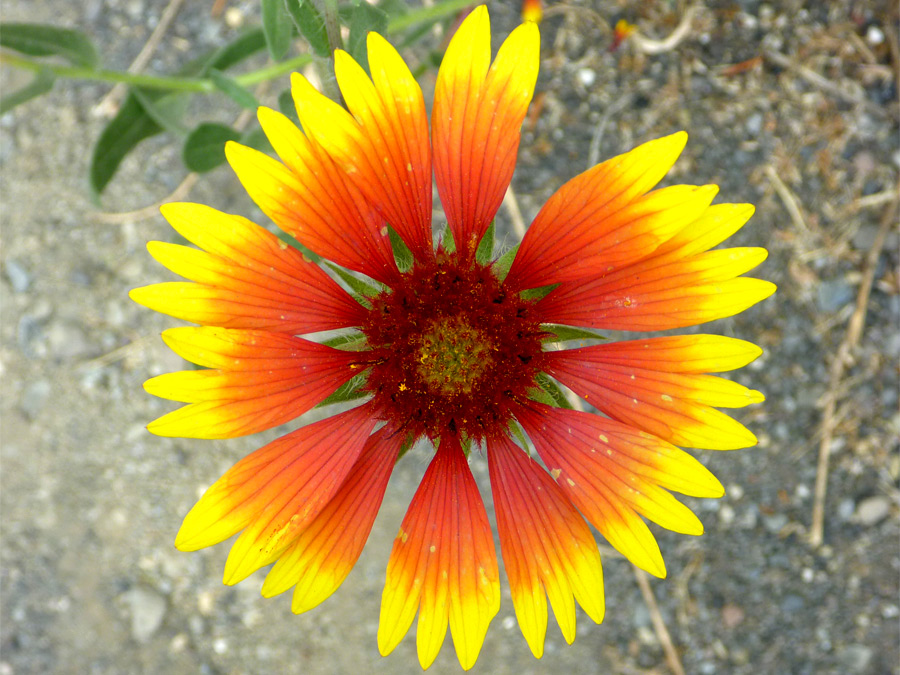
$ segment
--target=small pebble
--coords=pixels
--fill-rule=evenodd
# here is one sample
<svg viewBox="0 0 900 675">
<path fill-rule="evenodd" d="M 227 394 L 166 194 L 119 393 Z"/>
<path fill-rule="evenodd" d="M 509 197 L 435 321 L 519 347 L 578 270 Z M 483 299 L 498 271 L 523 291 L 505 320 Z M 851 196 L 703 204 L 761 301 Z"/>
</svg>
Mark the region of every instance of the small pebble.
<svg viewBox="0 0 900 675">
<path fill-rule="evenodd" d="M 167 608 L 167 603 L 165 598 L 156 592 L 150 589 L 140 587 L 129 590 L 123 596 L 129 606 L 131 615 L 131 633 L 136 642 L 143 644 L 147 642 L 156 632 L 162 624 Z"/>
<path fill-rule="evenodd" d="M 577 74 L 579 80 L 583 86 L 588 87 L 592 86 L 596 80 L 596 75 L 595 71 L 589 68 L 580 68 Z"/>
<path fill-rule="evenodd" d="M 866 34 L 866 39 L 869 44 L 875 46 L 882 44 L 885 39 L 885 35 L 879 26 L 873 24 L 868 27 Z"/>
<path fill-rule="evenodd" d="M 838 660 L 844 668 L 846 673 L 863 673 L 868 671 L 868 667 L 873 657 L 873 652 L 871 648 L 864 645 L 856 644 L 851 644 L 839 651 L 837 655 Z"/>
<path fill-rule="evenodd" d="M 34 420 L 45 405 L 48 397 L 52 390 L 52 386 L 50 382 L 43 379 L 39 379 L 30 382 L 24 389 L 19 405 L 21 412 L 30 420 Z"/>
<path fill-rule="evenodd" d="M 863 526 L 872 526 L 877 524 L 887 517 L 890 509 L 890 502 L 887 497 L 878 495 L 862 500 L 856 507 L 855 513 L 853 514 L 852 521 Z"/>
<path fill-rule="evenodd" d="M 31 284 L 31 276 L 25 267 L 15 259 L 8 259 L 4 265 L 4 269 L 6 276 L 10 283 L 14 292 L 19 293 L 27 291 Z"/>
</svg>

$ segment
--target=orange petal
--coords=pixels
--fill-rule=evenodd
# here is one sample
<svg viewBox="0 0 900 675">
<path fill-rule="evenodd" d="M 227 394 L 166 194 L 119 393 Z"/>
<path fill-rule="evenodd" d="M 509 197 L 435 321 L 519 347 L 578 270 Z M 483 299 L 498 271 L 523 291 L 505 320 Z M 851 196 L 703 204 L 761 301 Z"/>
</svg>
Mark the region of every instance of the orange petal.
<svg viewBox="0 0 900 675">
<path fill-rule="evenodd" d="M 186 516 L 176 539 L 175 546 L 184 551 L 195 550 L 221 542 L 242 530 L 246 530 L 233 546 L 226 572 L 226 583 L 233 583 L 270 561 L 271 554 L 284 549 L 298 532 L 327 504 L 356 460 L 375 422 L 370 406 L 365 405 L 301 428 L 266 445 L 238 462 L 209 489 Z"/>
<path fill-rule="evenodd" d="M 651 435 L 594 414 L 556 408 L 534 403 L 518 411 L 516 415 L 553 477 L 575 505 L 615 548 L 637 566 L 657 576 L 665 576 L 665 567 L 657 543 L 639 514 L 668 529 L 687 534 L 702 534 L 703 528 L 696 516 L 663 488 L 674 489 L 697 496 L 721 496 L 724 491 L 718 481 L 701 465 L 674 446 Z"/>
<path fill-rule="evenodd" d="M 134 289 L 130 294 L 133 300 L 150 308 L 195 323 L 231 328 L 261 329 L 294 334 L 299 334 L 361 325 L 366 311 L 317 266 L 306 260 L 300 252 L 249 220 L 197 204 L 171 203 L 161 207 L 162 213 L 180 234 L 205 250 L 159 242 L 150 242 L 147 247 L 155 259 L 173 272 L 198 283 L 170 282 Z"/>
<path fill-rule="evenodd" d="M 533 94 L 539 66 L 540 35 L 535 23 L 527 23 L 514 30 L 501 47 L 490 70 L 490 26 L 486 7 L 480 6 L 471 12 L 458 28 L 445 53 L 436 83 L 432 119 L 435 176 L 442 203 L 458 250 L 471 257 L 500 206 L 513 173 L 520 136 L 520 128 Z"/>
<path fill-rule="evenodd" d="M 312 251 L 343 266 L 360 272 L 385 283 L 395 280 L 398 274 L 391 250 L 387 229 L 355 189 L 346 182 L 339 167 L 279 113 L 260 107 L 259 116 L 261 123 L 289 164 L 288 166 L 260 152 L 233 142 L 227 143 L 225 149 L 227 159 L 244 187 L 263 212 L 282 229 Z"/>
<path fill-rule="evenodd" d="M 295 586 L 292 602 L 292 612 L 302 613 L 318 605 L 338 589 L 359 558 L 370 532 L 383 498 L 391 472 L 405 436 L 386 426 L 371 435 L 346 479 L 329 503 L 309 524 L 281 556 L 267 575 L 262 591 L 264 596 L 271 597 Z"/>
<path fill-rule="evenodd" d="M 145 382 L 144 388 L 153 395 L 190 404 L 156 419 L 147 429 L 158 435 L 198 438 L 230 438 L 257 432 L 291 420 L 319 403 L 361 370 L 354 366 L 360 354 L 340 350 L 299 338 L 263 331 L 230 329 L 211 327 L 180 327 L 165 331 L 162 338 L 171 349 L 187 360 L 211 369 L 183 371 L 158 376 Z"/>
<path fill-rule="evenodd" d="M 601 623 L 604 613 L 603 579 L 599 550 L 587 524 L 560 488 L 546 472 L 506 437 L 488 439 L 488 459 L 502 552 L 510 583 L 512 598 L 520 627 L 535 657 L 542 657 L 547 618 L 545 590 L 564 636 L 569 645 L 574 640 L 576 627 L 574 597 L 596 623 Z"/>
<path fill-rule="evenodd" d="M 490 622 L 499 609 L 500 596 L 498 571 L 491 530 L 478 490 L 456 437 L 448 434 L 441 442 L 410 505 L 394 544 L 388 565 L 378 635 L 379 648 L 383 656 L 389 654 L 405 635 L 418 609 L 417 647 L 420 663 L 424 669 L 430 666 L 440 649 L 449 623 L 460 665 L 467 670 L 475 663 Z"/>
<path fill-rule="evenodd" d="M 545 204 L 526 233 L 506 280 L 513 288 L 532 288 L 585 276 L 591 269 L 607 263 L 603 254 L 608 248 L 620 260 L 634 259 L 648 254 L 674 233 L 664 220 L 667 209 L 673 209 L 683 227 L 683 218 L 699 216 L 712 198 L 709 188 L 690 194 L 680 190 L 660 191 L 662 195 L 648 196 L 649 203 L 626 209 L 660 181 L 683 150 L 687 137 L 684 131 L 644 144 L 629 152 L 602 163 L 567 182 Z"/>
<path fill-rule="evenodd" d="M 705 374 L 672 372 L 672 368 L 684 368 L 679 364 L 647 362 L 654 355 L 678 358 L 688 352 L 697 352 L 698 348 L 671 349 L 671 338 L 639 341 L 644 349 L 616 350 L 616 343 L 547 353 L 546 371 L 602 412 L 613 418 L 677 444 L 701 448 L 727 450 L 755 445 L 756 437 L 741 424 L 711 407 L 742 407 L 763 401 L 762 394 L 731 381 Z M 624 355 L 635 352 L 645 366 L 628 362 Z M 735 350 L 726 337 L 721 343 L 726 355 Z M 706 350 L 714 348 L 715 340 L 698 340 Z M 663 341 L 662 350 L 655 349 L 657 341 Z M 715 354 L 704 354 L 705 359 L 714 360 Z"/>
<path fill-rule="evenodd" d="M 398 233 L 416 257 L 431 256 L 431 210 L 432 206 L 431 155 L 424 101 L 420 88 L 400 56 L 379 34 L 370 31 L 367 38 L 369 63 L 372 79 L 344 50 L 335 51 L 335 74 L 350 113 L 315 90 L 300 74 L 292 76 L 292 91 L 301 123 L 309 135 L 314 138 L 346 173 L 347 177 Z"/>
</svg>

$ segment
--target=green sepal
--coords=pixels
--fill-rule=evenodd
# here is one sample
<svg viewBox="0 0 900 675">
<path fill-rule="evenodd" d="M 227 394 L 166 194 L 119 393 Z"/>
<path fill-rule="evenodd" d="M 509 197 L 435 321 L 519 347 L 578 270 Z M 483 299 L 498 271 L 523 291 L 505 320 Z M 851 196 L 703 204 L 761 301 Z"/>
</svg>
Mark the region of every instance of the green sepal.
<svg viewBox="0 0 900 675">
<path fill-rule="evenodd" d="M 321 344 L 346 351 L 363 351 L 367 345 L 367 341 L 364 334 L 358 332 L 354 332 L 336 336 L 323 341 Z"/>
<path fill-rule="evenodd" d="M 368 299 L 375 297 L 381 293 L 382 289 L 372 285 L 358 278 L 342 268 L 336 265 L 330 263 L 326 263 L 340 278 L 343 281 L 350 287 L 353 297 L 361 304 L 368 309 L 372 307 Z"/>
<path fill-rule="evenodd" d="M 562 342 L 572 340 L 606 340 L 606 337 L 594 331 L 587 329 L 557 324 L 542 324 L 541 327 L 547 333 L 546 337 L 542 339 L 542 342 Z"/>
<path fill-rule="evenodd" d="M 482 265 L 486 265 L 490 263 L 492 259 L 495 242 L 495 221 L 492 220 L 480 242 L 476 250 L 475 256 L 476 262 Z"/>
<path fill-rule="evenodd" d="M 542 299 L 551 293 L 560 284 L 550 284 L 550 285 L 534 288 L 523 290 L 520 294 L 523 299 L 539 300 Z"/>
<path fill-rule="evenodd" d="M 354 376 L 347 382 L 342 385 L 334 392 L 316 406 L 317 408 L 329 405 L 351 401 L 366 397 L 371 393 L 364 389 L 367 383 L 368 375 L 367 371 Z"/>
<path fill-rule="evenodd" d="M 456 250 L 456 246 L 452 231 L 448 224 L 446 224 L 440 239 L 441 246 L 445 252 L 453 254 Z"/>
<path fill-rule="evenodd" d="M 530 454 L 530 446 L 527 438 L 519 423 L 511 419 L 508 425 L 508 429 L 511 435 L 514 436 L 524 450 Z"/>
<path fill-rule="evenodd" d="M 551 379 L 546 375 L 539 372 L 535 379 L 538 386 L 530 389 L 528 393 L 531 399 L 543 404 L 559 408 L 572 409 L 572 406 L 559 386 Z"/>
<path fill-rule="evenodd" d="M 391 245 L 396 264 L 401 273 L 408 271 L 412 266 L 414 259 L 413 254 L 399 235 L 392 227 L 388 226 L 388 232 Z"/>
<path fill-rule="evenodd" d="M 500 256 L 492 265 L 495 274 L 500 281 L 504 280 L 508 274 L 516 255 L 519 245 L 517 244 Z"/>
<path fill-rule="evenodd" d="M 407 453 L 414 447 L 416 440 L 415 436 L 409 432 L 401 445 L 396 462 L 398 461 Z"/>
</svg>

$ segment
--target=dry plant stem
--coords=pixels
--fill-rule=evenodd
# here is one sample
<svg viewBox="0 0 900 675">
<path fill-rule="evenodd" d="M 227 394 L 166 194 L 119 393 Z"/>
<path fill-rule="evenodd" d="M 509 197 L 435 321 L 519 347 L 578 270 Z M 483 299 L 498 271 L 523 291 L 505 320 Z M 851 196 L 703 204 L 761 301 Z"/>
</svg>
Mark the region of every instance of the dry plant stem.
<svg viewBox="0 0 900 675">
<path fill-rule="evenodd" d="M 650 55 L 658 54 L 673 50 L 679 44 L 687 37 L 690 31 L 692 21 L 697 10 L 697 6 L 691 6 L 687 8 L 678 25 L 670 35 L 661 40 L 649 39 L 636 30 L 630 37 L 631 41 L 640 52 Z"/>
<path fill-rule="evenodd" d="M 656 636 L 665 653 L 667 664 L 674 675 L 686 675 L 678 654 L 665 623 L 648 580 L 647 574 L 632 564 L 632 569 L 644 600 L 649 612 Z M 565 389 L 566 398 L 574 410 L 583 411 L 584 407 L 580 398 L 570 390 Z"/>
<path fill-rule="evenodd" d="M 165 34 L 177 15 L 186 0 L 170 0 L 160 17 L 159 22 L 143 47 L 128 69 L 129 73 L 140 73 L 146 66 Z M 114 114 L 127 90 L 127 85 L 118 82 L 97 105 L 94 110 L 95 114 L 104 117 Z"/>
<path fill-rule="evenodd" d="M 836 409 L 844 370 L 851 360 L 851 353 L 861 338 L 865 322 L 869 297 L 879 256 L 882 250 L 889 230 L 896 222 L 897 208 L 900 203 L 900 185 L 893 202 L 885 211 L 875 239 L 865 261 L 864 270 L 853 314 L 850 318 L 845 336 L 836 353 L 829 369 L 828 391 L 824 401 L 811 527 L 809 537 L 809 544 L 814 548 L 818 548 L 823 542 L 823 538 L 825 503 L 829 470 L 829 457 L 834 431 L 837 425 Z"/>
<path fill-rule="evenodd" d="M 766 50 L 764 54 L 765 59 L 783 68 L 791 70 L 811 84 L 822 90 L 850 103 L 863 106 L 868 112 L 882 118 L 888 116 L 897 117 L 896 111 L 892 112 L 893 108 L 880 106 L 872 102 L 854 95 L 807 67 L 797 63 L 789 57 L 774 50 Z"/>
<path fill-rule="evenodd" d="M 632 96 L 628 94 L 618 99 L 608 106 L 601 119 L 596 126 L 591 141 L 588 154 L 588 170 L 598 164 L 600 156 L 600 146 L 606 127 L 613 116 L 627 107 L 631 104 Z"/>
<path fill-rule="evenodd" d="M 685 675 L 685 672 L 664 621 L 645 572 L 636 567 L 631 566 L 644 600 L 648 608 L 654 629 L 664 651 L 668 666 L 674 675 Z"/>
<path fill-rule="evenodd" d="M 772 183 L 790 216 L 792 221 L 798 230 L 805 234 L 809 234 L 810 231 L 804 217 L 797 198 L 781 179 L 772 165 L 768 165 L 765 170 L 766 175 Z"/>
<path fill-rule="evenodd" d="M 525 223 L 514 192 L 511 185 L 507 189 L 503 202 L 506 209 L 511 220 L 513 231 L 520 240 L 525 235 L 526 229 Z"/>
</svg>

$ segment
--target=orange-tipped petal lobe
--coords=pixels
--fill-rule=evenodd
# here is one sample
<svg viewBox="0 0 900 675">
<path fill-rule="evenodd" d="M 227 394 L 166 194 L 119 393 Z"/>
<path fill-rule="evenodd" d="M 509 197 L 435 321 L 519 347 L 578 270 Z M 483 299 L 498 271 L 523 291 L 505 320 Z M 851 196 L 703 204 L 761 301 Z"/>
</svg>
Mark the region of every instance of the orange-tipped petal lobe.
<svg viewBox="0 0 900 675">
<path fill-rule="evenodd" d="M 561 489 L 546 472 L 506 437 L 488 438 L 488 458 L 500 540 L 518 623 L 535 657 L 542 657 L 547 618 L 545 591 L 566 641 L 571 644 L 575 636 L 575 610 L 573 596 L 596 623 L 602 622 L 604 612 L 603 578 L 599 550 L 587 524 Z"/>
<path fill-rule="evenodd" d="M 647 205 L 635 204 L 664 177 L 684 148 L 687 138 L 684 131 L 644 144 L 629 152 L 606 161 L 568 181 L 545 204 L 526 233 L 506 280 L 514 288 L 531 288 L 587 276 L 592 266 L 605 265 L 604 254 L 608 250 L 616 255 L 620 264 L 649 254 L 673 233 L 664 222 L 667 208 L 674 208 L 679 219 L 699 216 L 712 198 L 709 187 L 693 193 L 682 191 L 662 191 L 662 196 L 647 195 Z M 653 218 L 652 213 L 664 214 Z"/>
<path fill-rule="evenodd" d="M 721 359 L 728 367 L 729 354 L 753 353 L 740 341 L 712 336 L 686 336 L 682 338 L 659 338 L 637 341 L 638 345 L 628 349 L 628 343 L 615 343 L 547 353 L 546 371 L 602 412 L 613 418 L 676 444 L 709 449 L 729 450 L 755 445 L 756 437 L 740 424 L 712 407 L 737 408 L 764 401 L 762 394 L 731 381 L 698 372 L 676 372 L 685 368 L 679 360 L 699 357 L 709 363 L 715 362 L 715 349 L 718 345 L 723 352 Z M 643 365 L 628 361 L 629 354 L 634 354 Z M 676 362 L 667 364 L 666 357 Z"/>
<path fill-rule="evenodd" d="M 458 658 L 462 667 L 467 670 L 475 663 L 490 622 L 500 608 L 499 576 L 492 535 L 483 504 L 456 436 L 448 434 L 441 442 L 410 505 L 394 544 L 388 565 L 377 641 L 381 652 L 385 656 L 397 646 L 409 628 L 418 609 L 417 645 L 420 663 L 424 669 L 431 665 L 441 646 L 449 623 Z"/>
<path fill-rule="evenodd" d="M 287 546 L 295 533 L 324 507 L 341 483 L 355 461 L 374 423 L 369 407 L 365 405 L 301 428 L 270 443 L 239 461 L 208 490 L 186 516 L 176 539 L 175 546 L 184 551 L 196 550 L 221 542 L 245 528 L 251 537 L 241 536 L 229 559 L 233 567 L 238 557 L 242 566 L 255 569 L 267 563 L 271 553 Z M 258 548 L 246 547 L 248 539 L 258 539 L 262 532 L 270 533 Z M 225 580 L 230 583 L 237 580 L 229 570 Z"/>
<path fill-rule="evenodd" d="M 465 256 L 471 257 L 500 206 L 514 170 L 520 135 L 520 128 L 533 94 L 538 71 L 540 39 L 536 24 L 530 21 L 514 30 L 503 44 L 490 68 L 490 28 L 487 8 L 481 6 L 472 11 L 457 30 L 447 49 L 437 79 L 432 119 L 435 178 L 457 249 Z"/>
<path fill-rule="evenodd" d="M 262 590 L 263 596 L 270 597 L 295 587 L 292 602 L 292 612 L 302 613 L 318 605 L 333 593 L 342 584 L 361 554 L 374 522 L 405 435 L 385 426 L 370 437 L 346 479 L 324 509 L 315 517 L 277 561 L 267 576 Z"/>
<path fill-rule="evenodd" d="M 177 232 L 204 250 L 160 242 L 149 242 L 148 247 L 151 254 L 168 269 L 196 283 L 170 282 L 134 289 L 130 294 L 133 300 L 150 308 L 195 323 L 230 328 L 262 329 L 292 334 L 299 334 L 360 325 L 365 316 L 364 309 L 317 266 L 304 259 L 303 255 L 264 229 L 244 218 L 222 213 L 206 206 L 183 203 L 171 203 L 163 206 L 160 210 Z"/>
<path fill-rule="evenodd" d="M 683 451 L 651 435 L 618 422 L 587 413 L 556 408 L 535 403 L 517 411 L 516 415 L 553 477 L 575 505 L 612 545 L 637 566 L 657 576 L 665 577 L 665 567 L 656 541 L 640 514 L 668 529 L 687 534 L 702 534 L 703 528 L 697 517 L 663 488 L 676 490 L 695 496 L 721 496 L 723 489 L 715 477 Z"/>
<path fill-rule="evenodd" d="M 147 426 L 156 435 L 198 438 L 230 438 L 257 432 L 291 420 L 320 402 L 361 370 L 354 365 L 360 355 L 290 336 L 263 331 L 229 329 L 213 327 L 182 327 L 166 330 L 162 337 L 170 348 L 185 359 L 210 369 L 174 372 L 158 376 L 145 382 L 145 389 L 153 395 L 190 404 L 163 416 Z"/>
</svg>

